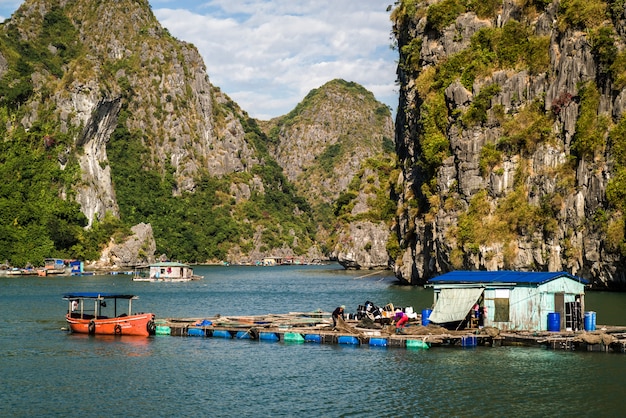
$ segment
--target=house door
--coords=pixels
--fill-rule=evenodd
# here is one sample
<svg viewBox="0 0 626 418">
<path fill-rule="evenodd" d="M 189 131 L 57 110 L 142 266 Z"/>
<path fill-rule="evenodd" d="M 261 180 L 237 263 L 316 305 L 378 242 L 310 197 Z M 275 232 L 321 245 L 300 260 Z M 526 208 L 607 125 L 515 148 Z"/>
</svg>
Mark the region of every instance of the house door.
<svg viewBox="0 0 626 418">
<path fill-rule="evenodd" d="M 565 297 L 564 293 L 555 293 L 555 302 L 554 304 L 555 308 L 554 312 L 556 312 L 560 313 L 560 329 L 565 329 L 565 302 L 564 304 Z"/>
</svg>

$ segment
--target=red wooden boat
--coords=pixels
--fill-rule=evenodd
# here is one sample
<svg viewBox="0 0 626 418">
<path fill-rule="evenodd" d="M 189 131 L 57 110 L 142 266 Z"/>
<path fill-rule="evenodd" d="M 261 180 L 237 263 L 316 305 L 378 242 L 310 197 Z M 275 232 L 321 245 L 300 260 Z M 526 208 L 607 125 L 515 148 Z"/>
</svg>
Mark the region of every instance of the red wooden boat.
<svg viewBox="0 0 626 418">
<path fill-rule="evenodd" d="M 155 328 L 153 313 L 132 313 L 132 300 L 138 299 L 136 295 L 86 292 L 63 295 L 63 299 L 68 300 L 68 311 L 66 318 L 72 332 L 88 334 L 148 336 L 154 334 Z M 118 300 L 128 301 L 127 310 L 122 309 L 118 310 Z"/>
</svg>

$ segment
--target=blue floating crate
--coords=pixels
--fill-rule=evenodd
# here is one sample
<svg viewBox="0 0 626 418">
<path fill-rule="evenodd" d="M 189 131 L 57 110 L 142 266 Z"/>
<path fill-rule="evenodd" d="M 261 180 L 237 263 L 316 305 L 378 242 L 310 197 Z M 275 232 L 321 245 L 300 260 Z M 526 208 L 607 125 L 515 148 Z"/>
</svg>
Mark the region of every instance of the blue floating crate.
<svg viewBox="0 0 626 418">
<path fill-rule="evenodd" d="M 304 338 L 305 342 L 321 343 L 322 341 L 321 335 L 319 334 L 305 334 Z"/>
<path fill-rule="evenodd" d="M 388 345 L 388 340 L 385 338 L 370 338 L 369 340 L 369 344 L 370 346 L 383 347 L 387 347 Z"/>
<path fill-rule="evenodd" d="M 358 345 L 361 343 L 360 342 L 358 338 L 353 336 L 339 336 L 338 339 L 338 343 L 340 344 L 353 345 Z"/>
<path fill-rule="evenodd" d="M 472 335 L 468 336 L 463 336 L 462 339 L 462 347 L 476 347 L 477 345 L 477 337 Z"/>
<path fill-rule="evenodd" d="M 225 330 L 214 330 L 213 333 L 213 337 L 216 338 L 224 338 L 228 339 L 232 338 L 232 336 L 230 332 Z"/>
<path fill-rule="evenodd" d="M 205 331 L 204 329 L 193 328 L 189 328 L 187 331 L 187 335 L 190 336 L 198 337 L 202 337 L 206 336 Z"/>
<path fill-rule="evenodd" d="M 263 341 L 279 341 L 279 337 L 276 333 L 270 332 L 261 332 L 259 335 L 259 339 Z"/>
</svg>

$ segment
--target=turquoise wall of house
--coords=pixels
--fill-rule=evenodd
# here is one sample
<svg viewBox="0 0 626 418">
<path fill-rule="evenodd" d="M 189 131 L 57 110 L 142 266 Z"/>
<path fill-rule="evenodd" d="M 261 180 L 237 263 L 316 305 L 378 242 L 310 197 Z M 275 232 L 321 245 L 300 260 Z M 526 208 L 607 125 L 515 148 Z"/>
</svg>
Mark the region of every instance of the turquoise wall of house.
<svg viewBox="0 0 626 418">
<path fill-rule="evenodd" d="M 486 287 L 483 295 L 484 303 L 487 308 L 487 317 L 485 321 L 485 326 L 492 326 L 504 330 L 520 330 L 543 331 L 548 330 L 548 314 L 555 311 L 555 294 L 564 292 L 564 303 L 575 301 L 576 295 L 584 295 L 584 284 L 576 282 L 563 276 L 537 287 L 524 285 L 492 287 Z M 496 311 L 495 300 L 498 296 L 502 297 L 507 291 L 509 296 L 509 321 L 495 321 Z M 560 315 L 563 320 L 564 312 Z"/>
</svg>

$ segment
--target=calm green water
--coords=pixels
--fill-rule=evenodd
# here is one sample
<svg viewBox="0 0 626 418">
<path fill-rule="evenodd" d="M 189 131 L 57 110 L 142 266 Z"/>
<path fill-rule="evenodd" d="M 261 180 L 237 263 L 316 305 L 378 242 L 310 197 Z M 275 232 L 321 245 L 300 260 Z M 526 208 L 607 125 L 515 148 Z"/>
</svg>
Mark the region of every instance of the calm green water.
<svg viewBox="0 0 626 418">
<path fill-rule="evenodd" d="M 412 350 L 176 337 L 90 337 L 63 332 L 66 303 L 60 298 L 64 292 L 79 291 L 131 292 L 141 296 L 134 308 L 155 313 L 159 317 L 192 317 L 276 313 L 322 309 L 329 311 L 343 303 L 351 313 L 368 299 L 381 306 L 390 302 L 419 311 L 433 303 L 430 290 L 397 286 L 390 273 L 365 276 L 369 272 L 346 272 L 338 266 L 303 267 L 199 267 L 195 270 L 206 278 L 192 283 L 133 283 L 128 275 L 51 278 L 0 278 L 0 416 L 124 416 L 131 417 L 184 416 L 198 417 L 261 416 L 397 417 L 412 416 L 623 416 L 626 409 L 626 354 L 564 352 L 533 348 L 497 348 Z M 598 324 L 626 324 L 626 294 L 593 293 L 587 295 L 587 310 L 596 310 Z"/>
</svg>

